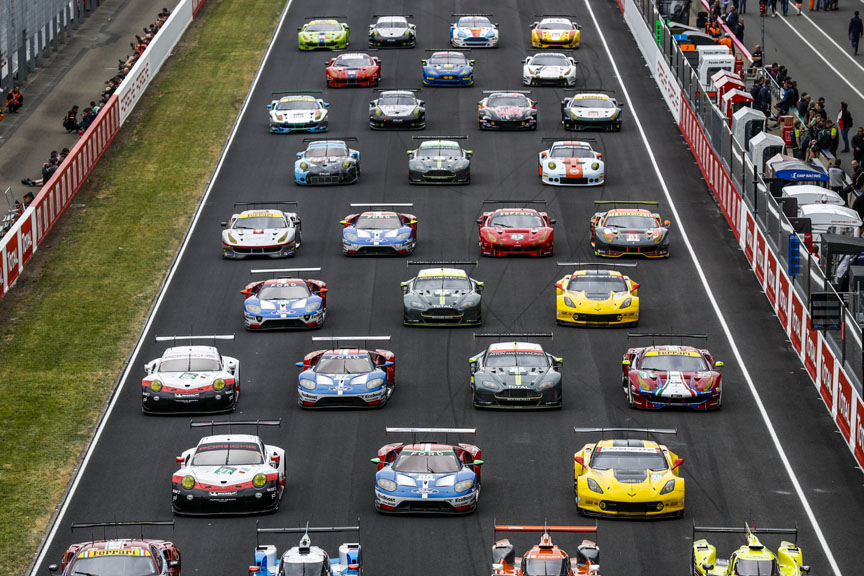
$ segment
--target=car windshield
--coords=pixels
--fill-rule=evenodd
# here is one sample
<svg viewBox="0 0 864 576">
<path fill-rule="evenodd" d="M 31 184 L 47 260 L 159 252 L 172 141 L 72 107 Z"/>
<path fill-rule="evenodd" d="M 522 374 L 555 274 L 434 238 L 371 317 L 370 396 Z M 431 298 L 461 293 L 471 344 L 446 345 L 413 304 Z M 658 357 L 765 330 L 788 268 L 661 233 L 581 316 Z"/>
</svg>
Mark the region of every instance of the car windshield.
<svg viewBox="0 0 864 576">
<path fill-rule="evenodd" d="M 256 217 L 238 218 L 235 222 L 233 226 L 234 229 L 254 229 L 258 230 L 263 229 L 279 229 L 288 227 L 284 218 L 279 216 L 264 216 L 262 217 Z"/>
<path fill-rule="evenodd" d="M 437 66 L 448 65 L 464 66 L 468 64 L 468 60 L 465 55 L 459 52 L 443 52 L 441 53 L 434 53 L 427 61 L 428 64 Z"/>
<path fill-rule="evenodd" d="M 392 230 L 400 228 L 402 226 L 400 218 L 395 214 L 374 214 L 367 213 L 359 216 L 356 221 L 355 226 L 357 229 L 372 230 Z"/>
<path fill-rule="evenodd" d="M 309 297 L 310 293 L 308 287 L 304 284 L 297 283 L 293 284 L 278 284 L 266 285 L 261 288 L 258 297 L 261 300 L 289 300 L 300 299 Z"/>
<path fill-rule="evenodd" d="M 368 354 L 338 355 L 332 355 L 326 354 L 321 357 L 315 369 L 316 372 L 327 374 L 364 374 L 370 372 L 375 368 Z"/>
<path fill-rule="evenodd" d="M 488 98 L 487 103 L 487 107 L 528 107 L 529 105 L 527 98 L 523 95 L 493 95 Z"/>
<path fill-rule="evenodd" d="M 738 559 L 734 571 L 737 576 L 777 576 L 778 574 L 776 563 L 773 559 L 756 560 L 748 559 Z"/>
<path fill-rule="evenodd" d="M 401 20 L 378 20 L 376 28 L 385 28 L 404 29 L 409 27 L 407 21 Z"/>
<path fill-rule="evenodd" d="M 665 352 L 658 355 L 646 355 L 643 359 L 640 368 L 641 370 L 662 371 L 671 371 L 694 372 L 708 370 L 707 364 L 701 355 L 677 354 L 672 354 Z"/>
<path fill-rule="evenodd" d="M 536 559 L 527 558 L 524 563 L 523 575 L 528 576 L 559 576 L 565 573 L 563 560 L 559 558 L 547 559 Z"/>
<path fill-rule="evenodd" d="M 280 571 L 280 575 L 289 576 L 326 576 L 330 574 L 329 569 L 324 565 L 323 561 L 315 561 L 306 562 L 282 562 Z"/>
<path fill-rule="evenodd" d="M 573 30 L 573 25 L 569 22 L 550 22 L 541 22 L 539 28 L 542 30 Z"/>
<path fill-rule="evenodd" d="M 414 291 L 434 291 L 443 289 L 446 290 L 470 290 L 471 285 L 467 277 L 455 277 L 451 276 L 447 277 L 427 277 L 419 278 L 414 282 Z"/>
<path fill-rule="evenodd" d="M 607 227 L 612 227 L 632 229 L 652 229 L 657 227 L 657 222 L 652 216 L 632 215 L 609 215 L 602 224 Z"/>
<path fill-rule="evenodd" d="M 621 276 L 598 275 L 589 275 L 576 275 L 572 276 L 568 284 L 567 289 L 572 292 L 584 292 L 592 294 L 607 294 L 611 292 L 627 292 L 626 283 Z"/>
<path fill-rule="evenodd" d="M 463 17 L 459 19 L 457 26 L 467 28 L 476 28 L 491 27 L 491 23 L 489 19 L 485 17 Z"/>
<path fill-rule="evenodd" d="M 350 156 L 347 147 L 343 144 L 338 144 L 334 143 L 324 146 L 308 147 L 305 153 L 305 158 L 345 157 Z"/>
<path fill-rule="evenodd" d="M 316 99 L 306 98 L 299 98 L 297 99 L 283 100 L 278 103 L 277 110 L 306 110 L 317 109 L 318 105 Z"/>
<path fill-rule="evenodd" d="M 461 157 L 461 149 L 459 145 L 454 143 L 429 143 L 427 144 L 423 144 L 417 151 L 417 156 L 424 158 L 433 158 L 441 156 L 452 157 Z"/>
<path fill-rule="evenodd" d="M 382 94 L 378 100 L 378 105 L 399 106 L 408 106 L 417 104 L 413 94 L 397 94 L 391 93 L 389 94 Z"/>
<path fill-rule="evenodd" d="M 344 54 L 337 57 L 334 63 L 334 66 L 341 67 L 351 67 L 372 66 L 373 64 L 372 58 L 365 54 Z"/>
<path fill-rule="evenodd" d="M 594 98 L 587 97 L 583 98 L 575 98 L 571 100 L 570 107 L 575 108 L 594 108 L 607 109 L 614 108 L 614 104 L 609 100 L 602 98 Z"/>
<path fill-rule="evenodd" d="M 449 449 L 426 451 L 403 449 L 393 464 L 392 469 L 397 472 L 408 473 L 425 473 L 436 474 L 453 473 L 459 471 L 460 467 L 460 463 L 453 451 Z"/>
<path fill-rule="evenodd" d="M 574 146 L 556 146 L 551 150 L 550 157 L 557 158 L 594 158 L 593 150 L 590 147 Z"/>
<path fill-rule="evenodd" d="M 530 228 L 543 227 L 544 223 L 542 219 L 537 213 L 529 212 L 502 212 L 494 215 L 489 223 L 489 227 L 519 228 Z"/>
<path fill-rule="evenodd" d="M 564 55 L 556 54 L 538 54 L 532 59 L 531 64 L 533 66 L 570 66 L 571 64 L 569 60 Z"/>
<path fill-rule="evenodd" d="M 668 468 L 666 460 L 662 453 L 652 448 L 616 448 L 599 448 L 595 450 L 591 460 L 590 467 L 596 470 L 604 470 L 611 469 L 619 471 L 625 471 L 664 470 Z"/>
<path fill-rule="evenodd" d="M 337 23 L 318 22 L 316 23 L 311 23 L 306 27 L 305 32 L 337 32 L 342 30 L 342 27 Z"/>
<path fill-rule="evenodd" d="M 165 373 L 169 372 L 213 372 L 221 370 L 221 364 L 217 358 L 195 357 L 190 355 L 182 358 L 176 357 L 162 360 L 159 365 L 159 372 Z"/>
<path fill-rule="evenodd" d="M 239 466 L 258 465 L 264 462 L 259 446 L 252 442 L 220 442 L 199 445 L 192 460 L 192 466 Z"/>
<path fill-rule="evenodd" d="M 491 351 L 486 355 L 485 366 L 488 368 L 510 368 L 508 367 L 544 368 L 548 366 L 548 361 L 546 355 L 540 352 L 517 350 L 502 350 L 500 351 Z"/>
<path fill-rule="evenodd" d="M 146 576 L 159 574 L 150 552 L 139 549 L 130 548 L 123 550 L 98 550 L 83 552 L 82 554 L 96 553 L 91 557 L 79 558 L 75 561 L 69 574 L 71 576 L 78 574 L 92 576 Z M 140 555 L 125 555 L 133 552 Z"/>
</svg>

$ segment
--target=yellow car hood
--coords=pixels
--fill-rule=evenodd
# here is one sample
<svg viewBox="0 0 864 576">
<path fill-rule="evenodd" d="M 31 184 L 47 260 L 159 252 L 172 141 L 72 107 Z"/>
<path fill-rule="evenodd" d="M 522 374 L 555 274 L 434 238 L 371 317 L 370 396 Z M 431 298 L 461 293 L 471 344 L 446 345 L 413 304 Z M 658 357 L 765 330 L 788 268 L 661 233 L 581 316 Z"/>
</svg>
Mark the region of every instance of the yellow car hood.
<svg viewBox="0 0 864 576">
<path fill-rule="evenodd" d="M 614 293 L 609 293 L 606 298 L 593 294 L 590 296 L 583 292 L 568 292 L 564 294 L 570 298 L 579 312 L 595 314 L 610 313 L 617 313 L 620 309 L 621 303 L 628 298 L 633 298 L 630 308 L 634 309 L 638 309 L 638 298 L 631 296 L 628 292 Z"/>
<path fill-rule="evenodd" d="M 669 470 L 655 472 L 645 471 L 634 473 L 613 470 L 603 471 L 592 470 L 587 476 L 593 478 L 603 490 L 603 499 L 619 501 L 628 501 L 635 502 L 656 499 L 663 487 L 669 480 L 678 478 Z"/>
</svg>

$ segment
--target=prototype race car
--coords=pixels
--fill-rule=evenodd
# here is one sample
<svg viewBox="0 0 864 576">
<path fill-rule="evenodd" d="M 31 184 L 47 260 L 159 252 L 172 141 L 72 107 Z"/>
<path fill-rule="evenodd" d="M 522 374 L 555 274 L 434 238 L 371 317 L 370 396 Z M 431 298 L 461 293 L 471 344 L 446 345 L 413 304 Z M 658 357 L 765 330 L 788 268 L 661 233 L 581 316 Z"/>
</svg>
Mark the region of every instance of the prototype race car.
<svg viewBox="0 0 864 576">
<path fill-rule="evenodd" d="M 468 59 L 462 51 L 444 50 L 426 50 L 433 52 L 430 57 L 421 61 L 423 69 L 423 86 L 471 86 L 474 82 L 474 59 Z"/>
<path fill-rule="evenodd" d="M 413 203 L 351 203 L 351 208 L 372 208 L 373 210 L 348 215 L 340 222 L 343 226 L 342 235 L 342 252 L 346 255 L 410 255 L 414 250 L 417 239 L 417 217 L 411 214 L 382 210 L 386 208 L 411 208 Z"/>
<path fill-rule="evenodd" d="M 529 91 L 504 92 L 498 91 L 484 91 L 483 93 L 488 95 L 478 102 L 478 120 L 480 129 L 518 129 L 537 130 L 537 112 L 536 103 L 528 97 Z"/>
<path fill-rule="evenodd" d="M 307 94 L 312 93 L 320 93 L 320 91 L 301 91 L 297 92 L 274 92 L 273 95 L 284 94 L 289 94 L 271 102 L 267 107 L 269 111 L 269 133 L 289 133 L 298 131 L 313 132 L 324 132 L 328 130 L 329 124 L 327 109 L 330 105 L 321 99 Z"/>
<path fill-rule="evenodd" d="M 117 529 L 128 527 L 139 527 L 140 538 L 90 539 L 86 542 L 70 545 L 62 556 L 61 563 L 49 565 L 48 570 L 52 573 L 59 573 L 63 576 L 81 575 L 104 576 L 114 576 L 118 574 L 127 574 L 161 576 L 179 576 L 181 571 L 181 559 L 179 549 L 170 541 L 143 538 L 143 530 L 145 526 L 174 526 L 174 520 L 167 521 L 117 522 L 72 523 L 71 530 L 100 528 L 104 530 L 109 527 Z"/>
<path fill-rule="evenodd" d="M 301 245 L 301 220 L 297 212 L 285 212 L 279 209 L 252 208 L 232 215 L 230 221 L 220 223 L 226 229 L 222 231 L 222 254 L 223 258 L 239 259 L 259 255 L 273 258 L 294 256 Z M 238 206 L 297 206 L 297 201 L 251 202 L 234 202 L 235 211 Z"/>
<path fill-rule="evenodd" d="M 662 221 L 659 214 L 646 209 L 629 206 L 625 208 L 615 207 L 605 212 L 595 212 L 590 221 L 591 242 L 595 255 L 609 257 L 619 257 L 625 255 L 638 255 L 650 258 L 659 258 L 668 257 L 670 237 L 669 233 L 670 221 Z M 657 206 L 659 202 L 623 201 L 595 201 L 595 205 L 623 205 L 637 206 L 642 205 Z"/>
<path fill-rule="evenodd" d="M 556 292 L 556 323 L 561 324 L 574 324 L 582 326 L 637 326 L 639 321 L 639 303 L 638 292 L 639 284 L 615 270 L 603 270 L 594 268 L 577 270 L 561 279 L 555 284 Z M 574 262 L 576 263 L 558 263 L 559 266 L 592 266 L 591 264 Z"/>
<path fill-rule="evenodd" d="M 416 278 L 401 283 L 403 295 L 403 321 L 404 325 L 425 326 L 480 325 L 482 321 L 481 296 L 484 284 L 469 277 L 465 270 L 450 268 L 437 267 L 420 270 Z M 408 265 L 445 265 L 472 264 L 476 266 L 476 261 L 427 262 L 419 261 L 408 261 Z"/>
<path fill-rule="evenodd" d="M 144 364 L 146 375 L 142 381 L 142 409 L 144 413 L 193 413 L 226 412 L 234 410 L 238 401 L 240 388 L 240 362 L 235 358 L 222 356 L 215 346 L 215 340 L 234 340 L 234 335 L 190 336 L 155 337 L 157 342 L 170 341 L 174 345 L 164 351 L 161 357 Z M 209 340 L 213 342 L 212 346 L 191 345 L 193 340 Z M 191 344 L 184 346 L 176 346 L 177 340 L 188 340 Z"/>
<path fill-rule="evenodd" d="M 599 548 L 594 541 L 584 539 L 577 548 L 575 555 L 571 556 L 558 546 L 552 543 L 550 533 L 597 533 L 597 526 L 494 525 L 494 539 L 499 532 L 542 532 L 540 542 L 527 551 L 520 557 L 516 557 L 513 546 L 508 539 L 496 540 L 492 548 L 492 576 L 599 576 Z"/>
<path fill-rule="evenodd" d="M 554 220 L 545 212 L 539 212 L 531 208 L 517 208 L 509 207 L 483 213 L 477 220 L 481 254 L 485 256 L 508 256 L 512 255 L 551 256 L 554 251 Z M 510 201 L 494 200 L 483 201 L 483 205 L 494 204 L 546 204 L 546 200 L 514 200 Z"/>
<path fill-rule="evenodd" d="M 508 341 L 491 344 L 485 351 L 469 358 L 469 366 L 471 371 L 470 388 L 472 392 L 474 406 L 478 408 L 504 408 L 508 409 L 539 408 L 558 408 L 562 407 L 563 388 L 560 370 L 563 360 L 544 351 L 540 344 L 518 341 Z M 552 337 L 552 333 L 542 334 L 475 334 L 474 337 L 510 338 L 531 337 Z"/>
<path fill-rule="evenodd" d="M 338 555 L 332 557 L 322 548 L 312 545 L 309 533 L 318 533 L 357 532 L 359 537 L 359 526 L 323 527 L 310 527 L 307 522 L 306 528 L 257 528 L 255 555 L 255 565 L 249 566 L 249 576 L 358 576 L 362 573 L 361 556 L 361 545 L 357 542 L 346 542 L 339 546 Z M 270 544 L 260 545 L 260 537 L 261 533 L 276 534 L 303 534 L 298 545 L 290 548 L 279 556 L 276 546 Z"/>
<path fill-rule="evenodd" d="M 499 37 L 498 32 L 498 24 L 492 23 L 490 18 L 493 14 L 450 14 L 458 20 L 450 25 L 450 40 L 451 46 L 459 48 L 488 47 L 494 48 L 498 46 Z"/>
<path fill-rule="evenodd" d="M 552 138 L 544 138 L 543 142 L 552 141 L 551 147 L 540 152 L 538 158 L 538 172 L 542 182 L 549 185 L 558 186 L 596 186 L 605 184 L 605 162 L 602 158 L 603 154 L 594 150 L 590 140 L 569 141 Z"/>
<path fill-rule="evenodd" d="M 803 564 L 802 550 L 797 545 L 797 528 L 751 528 L 746 522 L 744 528 L 693 526 L 692 572 L 693 576 L 798 576 L 810 573 L 810 567 Z M 696 533 L 728 533 L 745 535 L 745 543 L 734 551 L 729 559 L 718 559 L 716 548 L 705 539 L 696 540 Z M 788 535 L 795 537 L 793 542 L 782 540 L 776 554 L 764 546 L 757 534 Z"/>
<path fill-rule="evenodd" d="M 413 15 L 373 15 L 372 17 L 377 19 L 375 23 L 369 25 L 369 29 L 368 42 L 370 47 L 406 47 L 413 48 L 416 44 L 416 25 L 408 22 L 407 18 L 413 18 Z"/>
<path fill-rule="evenodd" d="M 268 280 L 251 282 L 240 292 L 245 295 L 244 308 L 244 321 L 246 329 L 255 330 L 262 330 L 288 328 L 319 328 L 323 326 L 326 316 L 326 283 L 319 280 L 291 277 L 294 273 L 321 270 L 321 268 L 297 268 L 285 269 L 251 270 L 250 274 L 272 274 L 272 278 Z"/>
<path fill-rule="evenodd" d="M 441 428 L 386 428 L 387 433 L 409 433 L 413 435 L 411 444 L 400 443 L 388 444 L 378 450 L 378 457 L 370 460 L 378 466 L 375 485 L 375 507 L 379 512 L 436 513 L 448 513 L 465 514 L 473 512 L 478 505 L 481 480 L 481 450 L 476 446 L 461 443 L 454 445 L 428 440 L 418 441 L 417 434 L 475 434 L 475 429 Z"/>
<path fill-rule="evenodd" d="M 327 139 L 304 138 L 303 142 L 307 143 L 306 151 L 298 152 L 294 167 L 294 180 L 297 185 L 325 185 L 352 184 L 357 182 L 360 174 L 360 153 L 356 150 L 349 148 L 347 142 L 358 140 L 352 137 L 335 140 Z"/>
<path fill-rule="evenodd" d="M 380 59 L 364 53 L 343 53 L 329 60 L 326 64 L 326 78 L 328 87 L 365 86 L 377 86 L 381 78 L 381 66 Z"/>
<path fill-rule="evenodd" d="M 408 169 L 408 178 L 410 184 L 470 184 L 471 176 L 470 172 L 472 151 L 463 149 L 457 140 L 467 140 L 467 136 L 440 136 L 424 137 L 412 136 L 412 140 L 422 140 L 418 148 L 407 152 L 409 158 Z"/>
<path fill-rule="evenodd" d="M 641 518 L 677 517 L 683 516 L 685 506 L 685 480 L 679 477 L 680 467 L 684 461 L 665 446 L 649 440 L 619 439 L 613 440 L 603 439 L 593 443 L 585 444 L 574 456 L 574 490 L 578 513 L 590 516 Z M 574 428 L 575 433 L 635 432 L 649 434 L 678 434 L 676 429 L 598 428 Z"/>
<path fill-rule="evenodd" d="M 390 336 L 370 336 L 366 337 L 314 337 L 313 342 L 335 342 L 334 348 L 308 353 L 296 366 L 303 369 L 298 378 L 298 406 L 305 408 L 338 407 L 384 407 L 395 389 L 395 356 L 392 351 L 380 349 L 370 350 L 355 348 L 346 348 L 339 345 L 346 342 L 389 341 Z"/>
<path fill-rule="evenodd" d="M 379 90 L 380 93 L 376 99 L 371 101 L 369 107 L 369 121 L 371 129 L 423 129 L 426 125 L 425 101 L 417 99 L 415 93 L 420 90 Z"/>
<path fill-rule="evenodd" d="M 542 52 L 526 57 L 523 62 L 523 84 L 533 86 L 574 86 L 576 82 L 576 60 L 562 53 L 554 52 Z"/>
<path fill-rule="evenodd" d="M 190 422 L 192 428 L 211 427 L 211 435 L 201 439 L 195 448 L 184 451 L 176 460 L 180 467 L 172 476 L 173 512 L 178 515 L 251 514 L 272 512 L 278 509 L 285 488 L 285 454 L 282 448 L 265 444 L 257 434 L 259 426 L 279 426 L 280 420 Z M 236 434 L 231 431 L 232 426 L 256 426 L 256 435 Z M 213 427 L 228 426 L 228 434 L 212 435 Z"/>
<path fill-rule="evenodd" d="M 547 15 L 535 16 L 542 19 L 531 24 L 531 48 L 581 48 L 581 27 L 568 16 Z"/>
<path fill-rule="evenodd" d="M 720 372 L 724 362 L 715 361 L 709 350 L 679 345 L 654 345 L 653 338 L 691 338 L 708 339 L 706 334 L 628 334 L 628 337 L 652 337 L 652 346 L 627 349 L 622 362 L 622 385 L 631 407 L 654 409 L 673 406 L 680 406 L 699 410 L 720 409 L 722 401 L 722 376 Z"/>
<path fill-rule="evenodd" d="M 327 17 L 319 17 L 307 17 L 308 22 L 298 29 L 298 46 L 301 51 L 324 49 L 345 49 L 349 44 L 349 27 L 347 23 L 339 22 L 337 18 L 346 18 L 345 16 Z"/>
<path fill-rule="evenodd" d="M 620 131 L 622 124 L 622 111 L 623 103 L 619 104 L 616 100 L 601 91 L 595 90 L 591 91 L 581 91 L 570 97 L 564 99 L 561 104 L 562 110 L 562 124 L 566 130 L 580 130 L 597 128 L 609 131 Z"/>
</svg>

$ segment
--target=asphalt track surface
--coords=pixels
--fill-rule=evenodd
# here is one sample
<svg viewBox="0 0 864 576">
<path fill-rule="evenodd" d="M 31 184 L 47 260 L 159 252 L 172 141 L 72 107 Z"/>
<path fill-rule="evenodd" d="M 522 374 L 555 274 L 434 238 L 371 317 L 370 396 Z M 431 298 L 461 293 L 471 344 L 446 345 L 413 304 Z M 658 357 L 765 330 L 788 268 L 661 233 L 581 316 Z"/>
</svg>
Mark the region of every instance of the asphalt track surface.
<svg viewBox="0 0 864 576">
<path fill-rule="evenodd" d="M 674 239 L 669 260 L 640 262 L 631 275 L 641 285 L 641 331 L 705 331 L 715 358 L 724 361 L 724 410 L 713 413 L 630 411 L 620 387 L 620 359 L 627 345 L 626 329 L 581 329 L 554 326 L 554 283 L 566 273 L 555 261 L 593 261 L 587 230 L 595 199 L 662 200 L 662 191 L 632 120 L 632 109 L 626 109 L 623 132 L 594 134 L 607 161 L 607 185 L 602 188 L 553 188 L 540 185 L 535 168 L 541 137 L 566 136 L 559 123 L 560 88 L 534 89 L 540 114 L 537 133 L 479 133 L 475 108 L 483 89 L 521 88 L 521 61 L 529 45 L 528 27 L 535 13 L 574 13 L 571 3 L 548 1 L 532 8 L 515 0 L 493 3 L 440 2 L 434 10 L 409 2 L 294 1 L 201 215 L 134 366 L 41 566 L 58 561 L 67 544 L 88 539 L 87 533 L 69 533 L 70 521 L 170 519 L 173 458 L 200 439 L 185 417 L 148 417 L 140 414 L 140 366 L 163 352 L 153 335 L 237 333 L 236 342 L 221 345 L 222 352 L 242 360 L 242 395 L 234 419 L 282 417 L 282 428 L 261 431 L 265 441 L 285 448 L 289 481 L 279 512 L 259 518 L 178 518 L 174 532 L 148 531 L 149 536 L 171 538 L 181 548 L 185 574 L 244 574 L 253 557 L 255 526 L 346 525 L 360 518 L 365 569 L 380 574 L 489 573 L 493 523 L 593 524 L 577 515 L 572 492 L 572 453 L 597 435 L 573 435 L 572 426 L 676 427 L 679 435 L 662 440 L 685 459 L 682 476 L 687 479 L 687 514 L 681 521 L 599 521 L 602 574 L 641 575 L 689 573 L 691 523 L 738 526 L 749 520 L 763 527 L 800 527 L 799 543 L 814 574 L 831 573 L 828 561 L 772 443 L 680 237 Z M 614 2 L 594 2 L 592 6 L 628 87 L 679 212 L 698 256 L 782 443 L 842 573 L 855 575 L 862 532 L 862 477 L 817 394 L 786 341 L 670 117 Z M 358 185 L 302 189 L 292 183 L 294 153 L 302 149 L 301 135 L 268 135 L 265 108 L 275 90 L 323 88 L 326 53 L 299 53 L 294 30 L 308 14 L 348 15 L 356 50 L 365 49 L 365 29 L 373 13 L 414 13 L 419 32 L 418 49 L 382 51 L 384 87 L 419 87 L 422 49 L 446 47 L 449 12 L 494 11 L 503 38 L 499 50 L 473 50 L 477 62 L 475 88 L 424 88 L 428 122 L 424 135 L 467 134 L 474 154 L 472 184 L 464 187 L 408 187 L 406 151 L 415 132 L 375 133 L 366 126 L 371 89 L 324 90 L 331 112 L 331 136 L 358 136 L 363 168 Z M 413 202 L 420 224 L 416 259 L 479 259 L 474 277 L 485 282 L 483 332 L 555 331 L 545 348 L 564 358 L 565 407 L 557 412 L 483 412 L 471 407 L 467 358 L 485 347 L 468 328 L 423 329 L 402 327 L 400 282 L 413 276 L 402 258 L 349 259 L 340 255 L 340 219 L 350 212 L 349 202 Z M 485 462 L 479 510 L 467 517 L 383 516 L 373 510 L 374 465 L 368 461 L 386 441 L 384 426 L 475 426 Z M 386 408 L 372 411 L 303 411 L 296 406 L 296 362 L 313 349 L 312 335 L 390 335 L 397 362 L 397 390 Z M 330 289 L 327 325 L 320 331 L 251 333 L 243 331 L 240 290 L 249 280 L 250 268 L 320 266 Z M 297 199 L 304 224 L 303 246 L 294 260 L 224 262 L 219 255 L 220 222 L 231 214 L 233 201 Z M 547 199 L 549 212 L 557 219 L 555 257 L 544 259 L 480 259 L 475 223 L 484 199 Z M 617 88 L 597 32 L 581 0 L 574 9 L 583 25 L 579 87 Z M 344 539 L 337 535 L 312 539 L 333 552 Z M 727 554 L 740 543 L 736 536 L 713 538 Z M 294 537 L 276 536 L 280 551 L 296 543 Z M 517 548 L 528 548 L 536 538 L 516 535 Z M 578 538 L 556 537 L 556 541 L 573 550 Z"/>
</svg>

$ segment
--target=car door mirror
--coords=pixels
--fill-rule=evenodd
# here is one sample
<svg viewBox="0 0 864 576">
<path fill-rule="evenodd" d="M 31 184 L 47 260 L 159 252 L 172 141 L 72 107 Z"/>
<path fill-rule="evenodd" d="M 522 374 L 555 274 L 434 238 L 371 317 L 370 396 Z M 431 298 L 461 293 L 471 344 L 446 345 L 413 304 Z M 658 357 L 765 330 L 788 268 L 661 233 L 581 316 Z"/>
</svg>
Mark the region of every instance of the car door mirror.
<svg viewBox="0 0 864 576">
<path fill-rule="evenodd" d="M 185 461 L 185 458 L 182 456 L 176 456 L 175 458 L 175 462 L 182 465 Z"/>
<path fill-rule="evenodd" d="M 553 225 L 555 225 L 557 221 L 553 218 L 549 218 L 549 222 L 550 226 Z"/>
<path fill-rule="evenodd" d="M 627 367 L 631 366 L 631 362 L 629 359 L 626 359 L 622 360 L 622 366 L 627 366 Z"/>
<path fill-rule="evenodd" d="M 302 159 L 303 158 L 303 154 L 302 152 L 298 152 L 297 151 L 296 156 L 298 159 Z"/>
<path fill-rule="evenodd" d="M 481 224 L 481 226 L 483 222 L 483 218 L 482 216 L 478 218 L 477 217 L 476 223 Z"/>
<path fill-rule="evenodd" d="M 269 110 L 272 110 L 273 108 L 273 104 L 269 104 L 267 106 L 266 104 L 266 108 Z"/>
<path fill-rule="evenodd" d="M 559 367 L 563 365 L 564 361 L 564 359 L 560 357 L 553 357 L 553 364 L 557 367 Z"/>
<path fill-rule="evenodd" d="M 470 464 L 473 466 L 480 466 L 484 464 L 484 461 L 482 460 L 475 460 Z"/>
<path fill-rule="evenodd" d="M 277 454 L 272 454 L 270 458 L 271 463 L 275 466 L 278 466 L 281 460 L 281 457 Z"/>
<path fill-rule="evenodd" d="M 423 100 L 419 100 L 417 104 L 419 105 L 417 106 L 424 107 L 425 105 L 425 101 Z"/>
<path fill-rule="evenodd" d="M 563 284 L 559 282 L 558 282 L 553 286 L 558 290 L 563 291 L 565 290 Z"/>
<path fill-rule="evenodd" d="M 58 571 L 59 570 L 59 566 L 56 564 L 52 564 L 48 566 L 48 570 L 53 573 Z"/>
<path fill-rule="evenodd" d="M 475 287 L 477 292 L 479 293 L 483 291 L 485 284 L 482 282 L 475 282 Z"/>
<path fill-rule="evenodd" d="M 725 365 L 724 364 L 722 361 L 716 361 L 714 365 L 714 368 L 719 370 L 721 368 Z"/>
<path fill-rule="evenodd" d="M 426 59 L 422 59 L 421 62 L 421 64 L 425 65 L 427 64 L 427 60 Z"/>
<path fill-rule="evenodd" d="M 640 284 L 638 283 L 632 283 L 631 289 L 630 291 L 634 296 L 637 295 Z"/>
<path fill-rule="evenodd" d="M 597 158 L 599 159 L 603 158 L 603 154 L 604 153 L 600 152 L 598 153 L 597 154 Z"/>
<path fill-rule="evenodd" d="M 465 154 L 467 158 L 471 158 L 473 155 L 473 151 L 469 150 L 467 150 L 466 149 Z"/>
<path fill-rule="evenodd" d="M 379 365 L 382 367 L 389 367 L 395 365 L 395 363 L 391 361 L 386 361 L 383 363 Z"/>
<path fill-rule="evenodd" d="M 701 566 L 706 572 L 714 569 L 714 564 L 712 563 L 703 563 Z"/>
<path fill-rule="evenodd" d="M 299 368 L 304 368 L 305 366 L 304 362 L 300 361 L 302 362 L 297 362 L 296 361 L 295 366 Z"/>
<path fill-rule="evenodd" d="M 671 221 L 667 220 L 664 221 L 664 226 L 667 227 L 669 227 L 671 225 Z"/>
<path fill-rule="evenodd" d="M 168 563 L 169 568 L 176 568 L 180 566 L 180 562 L 177 560 L 173 560 Z"/>
<path fill-rule="evenodd" d="M 673 463 L 671 469 L 674 470 L 676 469 L 684 463 L 684 459 L 678 458 Z"/>
<path fill-rule="evenodd" d="M 470 59 L 472 60 L 469 60 L 469 65 L 473 66 L 475 64 L 475 60 L 474 59 Z"/>
<path fill-rule="evenodd" d="M 371 463 L 380 464 L 382 463 L 381 459 L 377 457 L 375 458 L 370 459 L 370 460 Z"/>
</svg>

